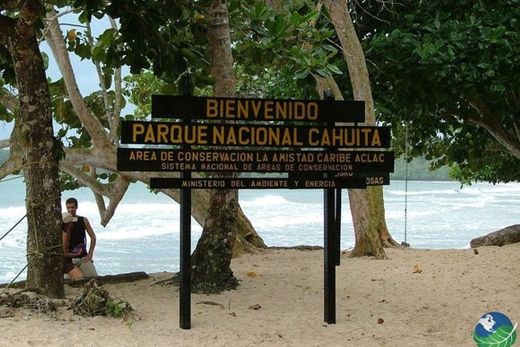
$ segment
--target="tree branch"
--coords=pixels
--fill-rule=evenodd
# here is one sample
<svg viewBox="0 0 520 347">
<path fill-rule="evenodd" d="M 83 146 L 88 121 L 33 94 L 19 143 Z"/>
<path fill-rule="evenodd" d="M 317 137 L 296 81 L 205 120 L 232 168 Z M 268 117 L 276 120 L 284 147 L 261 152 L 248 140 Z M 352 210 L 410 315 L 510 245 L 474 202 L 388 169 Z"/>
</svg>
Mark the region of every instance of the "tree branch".
<svg viewBox="0 0 520 347">
<path fill-rule="evenodd" d="M 97 179 L 86 173 L 77 167 L 76 167 L 74 163 L 66 158 L 60 161 L 60 169 L 75 178 L 83 184 L 90 188 L 95 194 L 105 195 L 107 193 L 105 185 L 104 185 L 97 181 Z"/>
<path fill-rule="evenodd" d="M 0 91 L 1 92 L 0 97 L 0 103 L 4 105 L 7 109 L 9 112 L 14 113 L 18 110 L 19 106 L 19 101 L 17 97 L 9 92 L 4 88 L 3 87 Z"/>
<path fill-rule="evenodd" d="M 57 20 L 59 18 L 74 11 L 74 9 L 71 9 L 58 13 L 51 18 L 49 20 L 48 17 L 45 19 L 46 23 L 46 25 L 40 39 L 40 42 L 44 40 L 47 35 L 47 31 L 48 32 L 50 28 L 50 24 Z M 52 6 L 48 6 L 48 9 L 52 11 Z"/>
<path fill-rule="evenodd" d="M 93 191 L 96 203 L 97 204 L 100 216 L 103 216 L 106 211 L 106 206 L 102 195 Z M 97 181 L 97 170 L 95 167 L 91 167 L 90 173 L 91 177 Z"/>
<path fill-rule="evenodd" d="M 60 162 L 60 169 L 77 179 L 83 184 L 91 189 L 95 197 L 96 203 L 98 207 L 102 225 L 106 226 L 113 216 L 118 205 L 125 194 L 130 183 L 131 182 L 120 174 L 114 183 L 105 184 L 101 183 L 97 180 L 96 168 L 92 166 L 89 174 L 76 167 L 74 162 L 66 159 Z M 103 196 L 107 196 L 109 199 L 109 204 L 107 209 L 104 201 Z"/>
<path fill-rule="evenodd" d="M 122 108 L 123 95 L 122 88 L 122 79 L 121 68 L 116 68 L 114 72 L 114 90 L 115 94 L 114 107 L 112 113 L 112 119 L 110 131 L 109 136 L 109 140 L 113 143 L 117 143 L 118 131 L 119 131 L 120 119 Z"/>
<path fill-rule="evenodd" d="M 485 104 L 478 101 L 472 101 L 471 103 L 478 111 L 477 115 L 473 116 L 468 116 L 468 122 L 483 128 L 486 130 L 516 158 L 520 159 L 520 139 L 516 138 L 513 134 L 509 133 L 498 120 L 498 117 Z"/>
<path fill-rule="evenodd" d="M 109 128 L 112 129 L 112 124 L 111 107 L 108 99 L 108 95 L 106 86 L 100 63 L 93 61 L 97 72 L 102 95 L 105 109 L 105 116 L 109 124 Z M 91 32 L 91 28 L 90 23 L 87 22 L 86 34 L 88 42 L 91 46 L 95 46 Z"/>
<path fill-rule="evenodd" d="M 124 196 L 129 186 L 130 182 L 128 179 L 121 175 L 119 175 L 115 182 L 111 186 L 109 198 L 109 205 L 101 217 L 101 225 L 106 226 L 113 216 L 117 207 Z"/>
<path fill-rule="evenodd" d="M 390 22 L 379 17 L 371 13 L 363 7 L 363 4 L 361 4 L 356 0 L 354 0 L 355 3 L 357 7 L 361 8 L 362 11 L 371 17 L 377 20 L 385 23 L 389 25 L 391 24 Z M 384 4 L 383 2 L 383 6 L 385 6 Z"/>
<path fill-rule="evenodd" d="M 112 113 L 112 123 L 109 135 L 109 140 L 113 143 L 115 143 L 117 138 L 119 126 L 122 107 L 123 94 L 122 89 L 122 82 L 121 67 L 115 69 L 114 76 L 114 86 L 115 96 L 114 105 Z M 109 16 L 110 23 L 112 28 L 118 31 L 117 23 L 113 18 Z"/>
<path fill-rule="evenodd" d="M 7 176 L 19 171 L 23 168 L 23 163 L 22 158 L 15 154 L 11 152 L 10 155 L 9 159 L 2 164 L 0 166 L 0 180 Z"/>
<path fill-rule="evenodd" d="M 375 125 L 374 104 L 370 84 L 368 70 L 366 66 L 365 57 L 363 50 L 349 14 L 346 1 L 342 1 L 324 0 L 324 4 L 340 41 L 344 58 L 348 66 L 348 70 L 353 90 L 354 100 L 365 100 L 365 122 L 370 125 Z"/>
<path fill-rule="evenodd" d="M 67 160 L 73 163 L 77 163 L 79 166 L 79 163 L 86 163 L 90 165 L 92 165 L 91 161 L 87 161 L 87 159 L 93 158 L 93 151 L 92 149 L 82 148 L 66 148 L 65 151 L 65 159 L 63 160 Z M 97 167 L 103 167 L 98 165 L 93 165 Z"/>
<path fill-rule="evenodd" d="M 334 96 L 335 100 L 344 100 L 344 98 L 338 85 L 333 76 L 328 76 L 325 78 L 320 76 L 316 74 L 312 74 L 316 82 L 316 89 L 321 98 L 323 95 L 325 90 L 330 88 Z"/>
<path fill-rule="evenodd" d="M 4 140 L 0 140 L 0 149 L 6 148 L 10 146 L 10 140 L 8 139 L 2 139 Z"/>
<path fill-rule="evenodd" d="M 48 23 L 49 24 L 53 22 L 59 18 L 70 13 L 73 13 L 74 11 L 74 9 L 72 8 L 67 10 L 66 10 L 62 12 L 58 13 L 52 17 L 50 18 L 47 17 L 46 20 Z"/>
<path fill-rule="evenodd" d="M 94 146 L 105 147 L 110 147 L 110 145 L 105 130 L 99 120 L 90 110 L 84 100 L 79 89 L 64 41 L 58 21 L 54 21 L 49 24 L 50 28 L 46 36 L 46 40 L 50 47 L 63 77 L 68 94 L 75 111 L 82 124 L 90 135 Z M 50 19 L 54 16 L 52 12 L 47 14 L 47 18 Z"/>
<path fill-rule="evenodd" d="M 0 148 L 10 147 L 9 155 L 9 159 L 0 166 L 0 179 L 2 179 L 6 176 L 23 169 L 24 159 L 23 152 L 18 140 L 18 137 L 20 133 L 19 129 L 20 127 L 19 122 L 15 121 L 14 127 L 11 134 L 10 139 L 0 140 Z"/>
<path fill-rule="evenodd" d="M 516 135 L 517 138 L 520 142 L 520 127 L 519 123 L 515 120 L 513 114 L 512 116 L 512 121 L 513 125 Z"/>
</svg>

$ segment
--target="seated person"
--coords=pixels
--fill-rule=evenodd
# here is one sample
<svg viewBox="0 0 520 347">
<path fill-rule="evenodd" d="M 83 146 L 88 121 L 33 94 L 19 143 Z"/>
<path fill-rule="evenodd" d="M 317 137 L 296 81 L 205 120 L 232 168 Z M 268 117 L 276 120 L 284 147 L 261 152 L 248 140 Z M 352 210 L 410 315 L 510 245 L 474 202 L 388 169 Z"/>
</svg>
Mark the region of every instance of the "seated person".
<svg viewBox="0 0 520 347">
<path fill-rule="evenodd" d="M 94 277 L 98 275 L 92 260 L 96 243 L 96 236 L 87 218 L 82 216 L 77 216 L 76 212 L 78 207 L 78 201 L 74 198 L 70 198 L 66 200 L 66 207 L 67 211 L 73 218 L 72 228 L 70 233 L 69 246 L 69 252 L 77 255 L 73 256 L 72 259 L 73 265 L 79 268 L 85 277 Z M 90 239 L 90 244 L 87 253 L 87 233 Z"/>
</svg>

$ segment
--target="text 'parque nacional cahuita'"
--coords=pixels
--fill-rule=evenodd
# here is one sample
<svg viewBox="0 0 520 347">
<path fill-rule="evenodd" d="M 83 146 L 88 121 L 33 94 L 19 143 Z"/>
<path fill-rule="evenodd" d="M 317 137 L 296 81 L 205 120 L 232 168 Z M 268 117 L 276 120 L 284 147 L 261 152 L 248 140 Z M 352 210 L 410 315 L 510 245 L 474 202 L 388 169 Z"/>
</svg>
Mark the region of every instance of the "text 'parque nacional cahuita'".
<svg viewBox="0 0 520 347">
<path fill-rule="evenodd" d="M 132 143 L 153 144 L 163 144 L 178 145 L 182 144 L 193 145 L 238 146 L 264 146 L 268 147 L 275 146 L 356 147 L 379 147 L 383 146 L 381 128 L 375 127 L 293 127 L 262 125 L 238 125 L 234 126 L 211 124 L 193 124 L 189 125 L 176 123 L 172 124 L 150 122 L 152 123 L 132 123 L 131 136 Z"/>
</svg>

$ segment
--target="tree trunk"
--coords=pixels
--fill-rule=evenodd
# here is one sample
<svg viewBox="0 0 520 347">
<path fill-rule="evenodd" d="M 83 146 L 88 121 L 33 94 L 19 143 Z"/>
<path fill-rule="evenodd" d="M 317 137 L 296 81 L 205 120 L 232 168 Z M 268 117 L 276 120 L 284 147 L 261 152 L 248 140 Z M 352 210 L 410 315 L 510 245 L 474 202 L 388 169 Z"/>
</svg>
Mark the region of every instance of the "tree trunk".
<svg viewBox="0 0 520 347">
<path fill-rule="evenodd" d="M 349 189 L 348 192 L 350 203 L 350 208 L 353 220 L 353 224 L 355 232 L 355 246 L 351 253 L 351 257 L 368 256 L 373 256 L 379 259 L 387 258 L 381 241 L 375 231 L 377 226 L 375 218 L 371 218 L 370 211 L 372 202 L 371 199 L 367 198 L 367 191 L 360 189 Z"/>
<path fill-rule="evenodd" d="M 354 221 L 354 227 L 356 243 L 351 256 L 373 255 L 380 259 L 387 257 L 382 246 L 397 246 L 397 242 L 392 239 L 386 225 L 382 187 L 369 187 L 365 190 L 349 190 L 349 195 L 351 211 Z M 365 116 L 367 125 L 375 125 L 374 106 L 369 77 L 363 50 L 354 28 L 347 6 L 347 1 L 324 0 L 324 4 L 329 13 L 342 47 L 344 57 L 347 63 L 355 100 L 365 100 Z"/>
<path fill-rule="evenodd" d="M 219 189 L 210 192 L 210 198 L 208 215 L 204 224 L 202 234 L 192 257 L 192 287 L 194 291 L 198 291 L 216 293 L 224 290 L 235 289 L 238 285 L 238 281 L 234 276 L 230 266 L 236 236 L 237 216 L 239 212 L 238 197 L 235 190 Z M 211 73 L 216 80 L 214 91 L 215 96 L 234 96 L 236 84 L 234 76 L 227 5 L 225 0 L 213 0 L 209 12 L 208 36 L 211 64 Z M 230 174 L 217 174 L 222 177 L 226 177 Z"/>
<path fill-rule="evenodd" d="M 44 294 L 51 297 L 60 298 L 64 296 L 63 279 L 63 255 L 61 241 L 62 232 L 60 194 L 58 183 L 58 161 L 53 134 L 50 95 L 45 74 L 43 61 L 33 27 L 40 14 L 39 2 L 26 1 L 20 10 L 20 16 L 15 25 L 15 32 L 8 46 L 15 70 L 20 103 L 19 118 L 21 129 L 21 144 L 24 155 L 24 173 L 26 185 L 26 203 L 28 224 L 27 251 L 28 269 L 27 288 L 37 288 Z"/>
<path fill-rule="evenodd" d="M 224 290 L 235 289 L 238 285 L 238 281 L 234 276 L 230 266 L 232 255 L 232 251 L 235 240 L 235 229 L 237 218 L 237 214 L 238 204 L 236 199 L 236 195 L 233 190 L 217 190 L 211 195 L 209 214 L 203 229 L 202 235 L 192 256 L 192 289 L 194 292 L 213 293 L 218 293 Z"/>
</svg>

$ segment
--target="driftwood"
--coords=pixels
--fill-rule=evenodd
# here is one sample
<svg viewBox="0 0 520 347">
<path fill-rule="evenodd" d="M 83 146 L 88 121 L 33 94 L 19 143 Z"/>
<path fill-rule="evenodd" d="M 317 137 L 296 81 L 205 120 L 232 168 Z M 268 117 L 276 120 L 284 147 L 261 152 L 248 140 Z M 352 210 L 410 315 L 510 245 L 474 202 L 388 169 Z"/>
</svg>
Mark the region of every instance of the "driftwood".
<svg viewBox="0 0 520 347">
<path fill-rule="evenodd" d="M 520 242 L 520 224 L 516 224 L 505 228 L 491 233 L 487 235 L 480 237 L 471 240 L 470 245 L 473 248 L 484 246 L 501 246 L 513 243 Z"/>
<path fill-rule="evenodd" d="M 128 273 L 113 275 L 109 275 L 78 279 L 74 280 L 69 279 L 65 279 L 64 283 L 69 285 L 73 287 L 82 287 L 86 283 L 87 283 L 94 278 L 99 285 L 120 283 L 131 282 L 139 280 L 148 279 L 149 275 L 144 272 L 132 272 Z"/>
<path fill-rule="evenodd" d="M 71 279 L 64 279 L 64 284 L 74 287 L 82 287 L 86 283 L 87 283 L 93 278 L 101 285 L 109 283 L 113 284 L 116 283 L 120 283 L 131 282 L 144 279 L 148 279 L 149 275 L 144 272 L 132 272 L 128 273 L 113 275 L 107 275 L 103 276 L 91 277 L 73 280 Z M 9 286 L 11 288 L 25 288 L 26 284 L 26 280 L 15 282 Z M 5 287 L 9 284 L 0 284 L 0 289 Z"/>
</svg>

